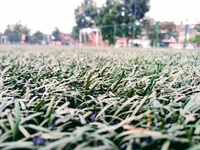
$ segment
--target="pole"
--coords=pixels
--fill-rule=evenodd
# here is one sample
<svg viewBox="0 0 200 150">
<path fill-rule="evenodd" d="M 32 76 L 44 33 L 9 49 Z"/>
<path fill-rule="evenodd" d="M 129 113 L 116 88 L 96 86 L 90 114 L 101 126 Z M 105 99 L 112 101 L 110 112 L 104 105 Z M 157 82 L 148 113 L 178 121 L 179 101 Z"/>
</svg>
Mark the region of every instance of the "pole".
<svg viewBox="0 0 200 150">
<path fill-rule="evenodd" d="M 82 46 L 82 33 L 80 28 L 79 33 L 79 46 Z"/>
<path fill-rule="evenodd" d="M 113 40 L 114 39 L 113 43 L 115 46 L 116 39 L 115 41 L 116 33 L 116 27 L 117 27 L 115 23 L 114 25 L 114 36 Z"/>
<path fill-rule="evenodd" d="M 132 37 L 132 46 L 134 47 L 133 39 L 134 40 L 136 36 L 136 20 L 137 8 L 136 3 L 137 5 L 137 0 L 135 0 L 134 7 L 134 18 L 133 25 L 133 29 L 132 34 L 133 32 Z"/>
<path fill-rule="evenodd" d="M 100 26 L 100 20 L 99 15 L 100 11 L 98 7 L 97 9 L 98 17 L 98 26 Z"/>
<path fill-rule="evenodd" d="M 159 33 L 159 22 L 156 22 L 156 45 L 154 46 L 158 47 L 158 43 Z"/>
<path fill-rule="evenodd" d="M 136 25 L 134 20 L 133 26 L 133 30 L 132 33 L 133 31 L 132 38 L 133 41 L 135 39 L 136 29 Z M 134 44 L 132 40 L 132 43 L 133 48 L 134 46 Z"/>
<path fill-rule="evenodd" d="M 98 27 L 99 25 L 99 12 L 98 14 Z"/>
<path fill-rule="evenodd" d="M 125 20 L 124 19 L 125 19 L 124 15 L 125 17 L 125 13 L 124 11 L 122 16 L 123 16 L 123 25 L 122 30 L 125 30 Z M 123 38 L 125 38 L 125 32 L 123 32 Z"/>
<path fill-rule="evenodd" d="M 96 34 L 96 48 L 98 45 L 98 40 L 99 36 L 98 33 L 99 31 L 97 29 Z"/>
<path fill-rule="evenodd" d="M 187 40 L 188 28 L 188 24 L 187 22 L 185 29 L 185 35 L 184 46 L 184 50 L 186 48 L 187 44 Z"/>
</svg>

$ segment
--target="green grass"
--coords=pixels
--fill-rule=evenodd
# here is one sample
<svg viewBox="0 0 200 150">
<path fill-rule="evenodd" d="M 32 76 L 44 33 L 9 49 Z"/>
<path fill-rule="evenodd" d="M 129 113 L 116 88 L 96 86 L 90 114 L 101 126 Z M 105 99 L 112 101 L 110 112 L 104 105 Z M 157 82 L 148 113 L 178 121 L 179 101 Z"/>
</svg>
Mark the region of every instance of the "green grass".
<svg viewBox="0 0 200 150">
<path fill-rule="evenodd" d="M 88 48 L 80 48 L 37 46 L 0 46 L 0 149 L 32 149 L 47 150 L 54 149 L 59 150 L 63 149 L 86 150 L 110 150 L 125 149 L 130 150 L 141 149 L 148 150 L 152 149 L 159 150 L 168 150 L 185 149 L 196 150 L 200 149 L 200 63 L 200 51 L 196 50 L 140 49 Z"/>
</svg>

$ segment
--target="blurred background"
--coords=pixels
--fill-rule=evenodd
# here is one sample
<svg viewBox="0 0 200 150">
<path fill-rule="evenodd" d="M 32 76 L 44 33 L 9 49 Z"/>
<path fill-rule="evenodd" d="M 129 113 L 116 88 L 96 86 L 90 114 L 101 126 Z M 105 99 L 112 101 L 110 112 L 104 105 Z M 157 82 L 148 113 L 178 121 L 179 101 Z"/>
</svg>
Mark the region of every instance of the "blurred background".
<svg viewBox="0 0 200 150">
<path fill-rule="evenodd" d="M 200 9 L 198 8 L 199 0 L 117 0 L 75 0 L 71 1 L 61 0 L 5 0 L 0 0 L 0 12 L 1 16 L 0 23 L 0 44 L 29 44 L 52 45 L 59 46 L 63 45 L 72 46 L 89 46 L 100 47 L 104 46 L 119 47 L 142 47 L 146 48 L 157 47 L 161 47 L 181 49 L 195 49 L 200 47 Z"/>
</svg>

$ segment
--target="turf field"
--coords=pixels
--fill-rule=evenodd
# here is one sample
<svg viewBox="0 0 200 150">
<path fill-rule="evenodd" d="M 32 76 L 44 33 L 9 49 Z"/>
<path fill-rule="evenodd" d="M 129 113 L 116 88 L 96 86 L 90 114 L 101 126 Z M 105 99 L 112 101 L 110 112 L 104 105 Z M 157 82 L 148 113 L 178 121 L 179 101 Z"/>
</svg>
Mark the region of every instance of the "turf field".
<svg viewBox="0 0 200 150">
<path fill-rule="evenodd" d="M 15 149 L 60 150 L 64 149 L 69 150 L 141 150 L 176 150 L 181 149 L 200 150 L 200 55 L 200 51 L 196 50 L 145 49 L 135 48 L 89 48 L 41 46 L 22 46 L 0 46 L 0 149 Z"/>
</svg>

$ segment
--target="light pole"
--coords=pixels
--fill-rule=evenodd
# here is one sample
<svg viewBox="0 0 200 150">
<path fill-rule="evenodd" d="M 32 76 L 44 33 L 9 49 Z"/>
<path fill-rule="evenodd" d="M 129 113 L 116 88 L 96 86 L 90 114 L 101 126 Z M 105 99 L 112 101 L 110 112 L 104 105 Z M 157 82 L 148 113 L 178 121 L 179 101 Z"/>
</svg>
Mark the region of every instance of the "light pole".
<svg viewBox="0 0 200 150">
<path fill-rule="evenodd" d="M 125 14 L 124 10 L 121 14 L 123 18 L 123 26 L 125 26 L 124 18 Z M 125 37 L 125 32 L 123 32 L 123 37 Z"/>
<path fill-rule="evenodd" d="M 187 40 L 188 28 L 188 19 L 186 20 L 187 22 L 186 21 L 185 31 L 185 35 L 184 46 L 184 50 L 186 48 L 187 44 Z"/>
<path fill-rule="evenodd" d="M 100 19 L 99 15 L 100 11 L 100 8 L 97 8 L 98 20 L 98 26 L 100 26 Z"/>
<path fill-rule="evenodd" d="M 132 40 L 134 40 L 136 35 L 136 21 L 137 7 L 137 0 L 135 0 L 134 5 L 134 16 L 133 27 Z M 134 47 L 134 43 L 132 43 L 133 48 Z"/>
<path fill-rule="evenodd" d="M 159 34 L 159 22 L 156 22 L 156 42 L 155 46 L 158 47 Z"/>
</svg>

